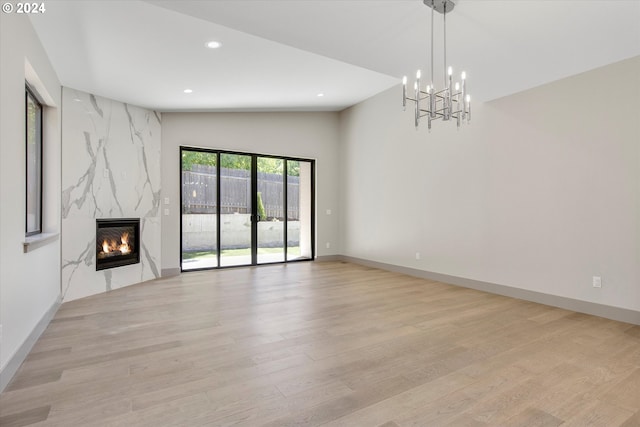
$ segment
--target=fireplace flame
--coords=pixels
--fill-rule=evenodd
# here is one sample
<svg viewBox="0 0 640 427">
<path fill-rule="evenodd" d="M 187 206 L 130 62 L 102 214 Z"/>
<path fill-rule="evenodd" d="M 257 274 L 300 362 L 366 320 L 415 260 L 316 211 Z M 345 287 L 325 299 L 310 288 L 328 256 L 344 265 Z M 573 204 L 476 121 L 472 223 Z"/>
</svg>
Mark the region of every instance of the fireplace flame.
<svg viewBox="0 0 640 427">
<path fill-rule="evenodd" d="M 119 252 L 120 255 L 125 255 L 130 253 L 132 249 L 129 244 L 129 233 L 125 232 L 120 238 L 120 244 L 115 239 L 109 242 L 105 239 L 102 245 L 102 254 L 108 254 L 116 252 Z"/>
<path fill-rule="evenodd" d="M 129 233 L 125 232 L 121 237 L 121 244 L 119 245 L 119 249 L 122 254 L 128 254 L 131 250 L 131 249 L 128 243 L 129 235 Z"/>
</svg>

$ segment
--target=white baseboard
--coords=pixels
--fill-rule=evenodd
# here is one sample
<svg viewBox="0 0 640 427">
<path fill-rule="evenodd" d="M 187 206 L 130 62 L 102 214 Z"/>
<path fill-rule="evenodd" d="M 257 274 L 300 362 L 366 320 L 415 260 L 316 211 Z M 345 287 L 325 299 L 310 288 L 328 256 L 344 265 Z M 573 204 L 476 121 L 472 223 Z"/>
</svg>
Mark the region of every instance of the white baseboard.
<svg viewBox="0 0 640 427">
<path fill-rule="evenodd" d="M 315 260 L 319 262 L 332 262 L 341 261 L 345 258 L 341 255 L 325 255 L 323 256 L 317 256 Z"/>
<path fill-rule="evenodd" d="M 416 277 L 427 279 L 486 292 L 556 307 L 636 325 L 640 325 L 640 312 L 628 309 L 595 303 L 522 289 L 491 283 L 437 273 L 406 267 L 372 261 L 348 256 L 340 255 L 339 260 L 384 270 L 396 272 Z"/>
<path fill-rule="evenodd" d="M 55 315 L 62 302 L 60 295 L 43 316 L 23 343 L 16 351 L 4 367 L 0 372 L 0 392 L 2 392 L 10 382 L 26 358 L 36 342 L 45 330 Z"/>
</svg>

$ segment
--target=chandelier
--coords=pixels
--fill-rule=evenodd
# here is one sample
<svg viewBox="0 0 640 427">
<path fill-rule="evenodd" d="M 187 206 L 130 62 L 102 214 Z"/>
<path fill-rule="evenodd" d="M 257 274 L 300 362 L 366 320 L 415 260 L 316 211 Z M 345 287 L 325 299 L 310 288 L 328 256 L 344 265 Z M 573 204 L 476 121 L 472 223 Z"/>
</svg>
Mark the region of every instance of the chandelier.
<svg viewBox="0 0 640 427">
<path fill-rule="evenodd" d="M 462 123 L 470 121 L 471 113 L 470 96 L 467 91 L 466 84 L 466 72 L 461 72 L 461 81 L 452 86 L 452 78 L 453 70 L 451 66 L 447 67 L 446 52 L 446 14 L 452 11 L 455 5 L 452 0 L 423 0 L 424 4 L 431 8 L 431 71 L 430 82 L 423 88 L 421 84 L 421 70 L 417 71 L 414 86 L 415 98 L 407 97 L 407 77 L 403 76 L 403 108 L 406 109 L 407 100 L 415 102 L 415 125 L 417 130 L 421 117 L 427 117 L 428 126 L 430 130 L 432 121 L 440 119 L 444 121 L 451 121 L 455 120 L 458 128 Z M 444 42 L 444 59 L 443 63 L 445 68 L 444 79 L 444 88 L 438 91 L 434 85 L 434 42 L 433 38 L 434 18 L 434 10 L 443 14 Z"/>
</svg>

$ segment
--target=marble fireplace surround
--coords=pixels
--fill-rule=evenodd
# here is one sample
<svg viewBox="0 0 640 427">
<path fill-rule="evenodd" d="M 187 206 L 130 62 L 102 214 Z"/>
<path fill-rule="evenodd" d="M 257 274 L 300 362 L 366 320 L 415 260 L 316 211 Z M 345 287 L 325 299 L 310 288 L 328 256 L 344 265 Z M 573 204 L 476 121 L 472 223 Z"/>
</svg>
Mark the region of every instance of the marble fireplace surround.
<svg viewBox="0 0 640 427">
<path fill-rule="evenodd" d="M 160 192 L 161 118 L 159 113 L 65 87 L 63 91 L 62 146 L 62 285 L 63 301 L 69 301 L 160 277 L 161 237 Z M 96 222 L 97 218 L 140 218 L 140 263 L 96 271 Z"/>
</svg>

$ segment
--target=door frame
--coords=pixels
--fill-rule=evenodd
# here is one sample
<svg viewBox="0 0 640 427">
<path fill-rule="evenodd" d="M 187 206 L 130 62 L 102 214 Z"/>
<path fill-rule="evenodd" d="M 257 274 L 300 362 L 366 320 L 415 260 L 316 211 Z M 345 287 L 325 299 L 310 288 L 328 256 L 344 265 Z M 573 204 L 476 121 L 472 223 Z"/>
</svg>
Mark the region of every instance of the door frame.
<svg viewBox="0 0 640 427">
<path fill-rule="evenodd" d="M 234 268 L 311 261 L 315 260 L 316 252 L 316 165 L 315 159 L 236 151 L 221 149 L 180 145 L 179 150 L 178 162 L 180 179 L 180 240 L 180 272 L 186 272 L 230 268 Z M 182 155 L 183 151 L 193 151 L 216 155 L 216 248 L 217 266 L 188 269 L 183 269 L 183 200 Z M 250 264 L 221 266 L 221 198 L 220 194 L 221 178 L 221 164 L 220 159 L 222 154 L 251 156 L 251 166 L 250 183 L 251 193 L 250 197 L 251 203 L 251 242 L 250 246 L 251 260 Z M 258 179 L 257 161 L 259 157 L 279 159 L 283 160 L 283 197 L 284 209 L 283 240 L 284 261 L 280 261 L 265 263 L 258 263 L 258 224 L 259 220 L 257 207 Z M 310 164 L 310 174 L 311 214 L 310 223 L 311 257 L 288 260 L 288 200 L 287 161 L 306 162 Z"/>
</svg>

